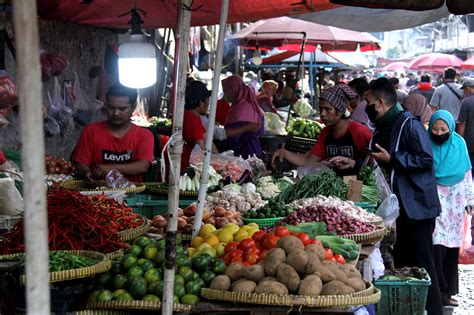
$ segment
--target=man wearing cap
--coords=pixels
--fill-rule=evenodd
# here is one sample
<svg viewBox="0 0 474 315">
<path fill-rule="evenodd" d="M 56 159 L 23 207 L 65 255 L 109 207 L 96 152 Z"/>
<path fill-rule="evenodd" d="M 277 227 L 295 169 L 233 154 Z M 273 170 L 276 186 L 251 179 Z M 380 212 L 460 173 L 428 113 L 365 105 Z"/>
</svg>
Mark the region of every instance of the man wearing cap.
<svg viewBox="0 0 474 315">
<path fill-rule="evenodd" d="M 86 181 L 92 184 L 97 180 L 104 179 L 108 172 L 113 169 L 119 171 L 129 180 L 135 182 L 141 182 L 142 175 L 146 173 L 153 160 L 154 141 L 152 133 L 146 129 L 132 124 L 130 119 L 136 105 L 137 91 L 120 85 L 114 85 L 107 91 L 105 108 L 108 120 L 89 124 L 83 129 L 71 160 L 75 162 L 78 173 L 83 176 Z"/>
<path fill-rule="evenodd" d="M 472 166 L 474 162 L 474 78 L 469 78 L 464 81 L 462 87 L 465 97 L 462 103 L 458 120 L 459 122 L 458 126 L 457 131 L 460 135 L 464 137 L 468 150 Z"/>
<path fill-rule="evenodd" d="M 368 147 L 372 134 L 367 127 L 357 122 L 348 119 L 349 115 L 347 108 L 350 102 L 355 101 L 359 96 L 348 86 L 343 84 L 339 84 L 322 92 L 320 99 L 320 111 L 321 119 L 326 126 L 322 131 L 315 146 L 311 149 L 310 154 L 300 155 L 291 152 L 284 149 L 280 149 L 275 152 L 273 158 L 273 163 L 278 158 L 285 158 L 291 163 L 297 166 L 314 166 L 321 162 L 334 169 L 337 174 L 341 176 L 357 174 L 367 154 L 366 149 Z"/>
</svg>

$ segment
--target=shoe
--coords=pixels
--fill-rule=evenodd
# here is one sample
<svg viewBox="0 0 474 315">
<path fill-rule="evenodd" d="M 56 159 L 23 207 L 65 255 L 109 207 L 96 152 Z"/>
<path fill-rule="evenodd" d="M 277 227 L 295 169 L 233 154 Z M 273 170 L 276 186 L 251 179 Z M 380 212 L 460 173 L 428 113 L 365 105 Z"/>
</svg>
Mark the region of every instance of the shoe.
<svg viewBox="0 0 474 315">
<path fill-rule="evenodd" d="M 442 294 L 442 304 L 445 306 L 449 306 L 458 307 L 459 305 L 458 301 L 447 295 Z"/>
</svg>

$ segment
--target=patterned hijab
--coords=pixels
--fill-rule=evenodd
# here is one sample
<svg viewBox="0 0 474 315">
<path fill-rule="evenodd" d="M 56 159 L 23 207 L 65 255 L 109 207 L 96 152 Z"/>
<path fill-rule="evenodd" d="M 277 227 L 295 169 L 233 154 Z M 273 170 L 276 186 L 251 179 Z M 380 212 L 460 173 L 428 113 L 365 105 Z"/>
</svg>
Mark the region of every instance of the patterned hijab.
<svg viewBox="0 0 474 315">
<path fill-rule="evenodd" d="M 360 97 L 353 89 L 348 86 L 344 84 L 339 84 L 335 86 L 324 90 L 323 90 L 321 94 L 320 99 L 328 102 L 340 112 L 344 114 L 345 113 L 350 102 L 354 101 Z"/>
</svg>

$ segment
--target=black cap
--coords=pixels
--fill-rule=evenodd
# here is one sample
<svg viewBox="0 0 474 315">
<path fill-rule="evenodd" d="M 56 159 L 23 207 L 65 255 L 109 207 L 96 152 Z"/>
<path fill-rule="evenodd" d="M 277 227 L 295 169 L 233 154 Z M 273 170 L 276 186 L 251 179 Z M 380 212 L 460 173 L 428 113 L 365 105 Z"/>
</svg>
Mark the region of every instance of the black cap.
<svg viewBox="0 0 474 315">
<path fill-rule="evenodd" d="M 387 80 L 393 85 L 399 84 L 399 79 L 396 77 L 392 77 Z"/>
<path fill-rule="evenodd" d="M 204 83 L 199 81 L 192 81 L 187 84 L 185 94 L 185 101 L 186 105 L 191 105 L 191 104 L 199 102 L 211 96 L 211 91 L 209 91 Z"/>
</svg>

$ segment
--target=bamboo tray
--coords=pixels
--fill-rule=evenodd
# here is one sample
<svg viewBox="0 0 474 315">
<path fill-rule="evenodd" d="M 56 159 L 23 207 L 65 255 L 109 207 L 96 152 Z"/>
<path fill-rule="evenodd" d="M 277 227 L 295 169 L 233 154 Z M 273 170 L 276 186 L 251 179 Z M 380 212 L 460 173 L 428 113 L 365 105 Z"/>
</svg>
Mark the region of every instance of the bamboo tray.
<svg viewBox="0 0 474 315">
<path fill-rule="evenodd" d="M 365 290 L 347 295 L 315 296 L 287 295 L 283 295 L 256 293 L 244 293 L 214 290 L 205 288 L 201 290 L 201 296 L 208 299 L 213 300 L 227 301 L 240 303 L 282 306 L 295 306 L 318 307 L 337 307 L 359 305 L 367 305 L 377 303 L 381 297 L 381 292 L 370 283 L 366 282 L 368 286 Z"/>
<path fill-rule="evenodd" d="M 94 188 L 89 188 L 84 180 L 68 180 L 61 182 L 60 187 L 66 189 L 75 191 L 88 192 L 108 192 L 112 191 L 116 192 L 135 193 L 140 193 L 146 190 L 146 186 L 141 183 L 135 183 L 135 187 L 119 188 L 113 188 L 105 187 L 105 181 L 100 181 L 99 183 L 100 187 Z"/>
<path fill-rule="evenodd" d="M 95 257 L 101 259 L 97 264 L 86 267 L 54 272 L 49 272 L 49 282 L 51 283 L 77 279 L 88 277 L 96 274 L 101 273 L 108 271 L 111 267 L 111 261 L 104 254 L 96 252 L 91 251 L 77 250 L 72 250 L 68 251 L 61 251 L 66 252 L 80 256 L 89 257 Z M 19 254 L 4 255 L 0 256 L 0 260 L 7 260 L 16 258 L 25 253 L 17 253 Z M 20 277 L 20 285 L 24 285 L 26 282 L 26 278 L 23 273 Z"/>
<path fill-rule="evenodd" d="M 130 301 L 108 301 L 94 302 L 90 302 L 85 305 L 85 308 L 91 310 L 161 310 L 161 302 L 146 301 L 136 300 Z M 176 312 L 192 312 L 194 307 L 192 305 L 180 304 L 174 304 L 172 309 Z"/>
<path fill-rule="evenodd" d="M 142 225 L 136 228 L 126 230 L 122 231 L 119 232 L 120 238 L 124 242 L 132 240 L 146 233 L 147 233 L 150 228 L 151 224 L 150 220 L 142 216 L 140 216 L 143 220 L 144 221 Z"/>
<path fill-rule="evenodd" d="M 387 234 L 388 230 L 384 227 L 368 233 L 359 234 L 339 235 L 340 237 L 353 240 L 357 243 L 364 245 L 369 245 L 374 244 L 378 242 L 383 239 L 383 237 Z"/>
<path fill-rule="evenodd" d="M 148 192 L 153 194 L 164 195 L 168 195 L 168 185 L 163 183 L 147 183 L 146 190 Z M 179 196 L 184 197 L 198 197 L 198 191 L 184 191 L 180 190 L 179 192 Z"/>
</svg>

